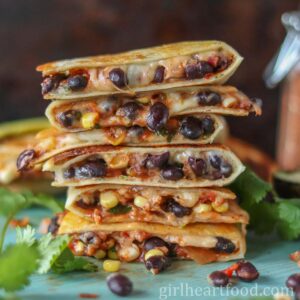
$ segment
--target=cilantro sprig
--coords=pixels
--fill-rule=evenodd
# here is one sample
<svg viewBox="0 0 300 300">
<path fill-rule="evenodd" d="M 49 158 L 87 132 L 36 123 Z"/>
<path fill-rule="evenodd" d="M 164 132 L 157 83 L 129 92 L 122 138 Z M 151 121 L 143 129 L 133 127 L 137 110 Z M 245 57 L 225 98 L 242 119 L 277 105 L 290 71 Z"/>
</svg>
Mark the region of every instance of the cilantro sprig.
<svg viewBox="0 0 300 300">
<path fill-rule="evenodd" d="M 239 199 L 241 207 L 245 209 L 250 214 L 250 228 L 259 234 L 264 234 L 274 232 L 278 232 L 280 236 L 284 239 L 292 240 L 300 237 L 300 225 L 299 221 L 300 217 L 300 199 L 285 199 L 278 197 L 271 184 L 268 183 L 259 178 L 254 172 L 247 168 L 229 187 L 232 191 L 236 193 Z"/>
</svg>

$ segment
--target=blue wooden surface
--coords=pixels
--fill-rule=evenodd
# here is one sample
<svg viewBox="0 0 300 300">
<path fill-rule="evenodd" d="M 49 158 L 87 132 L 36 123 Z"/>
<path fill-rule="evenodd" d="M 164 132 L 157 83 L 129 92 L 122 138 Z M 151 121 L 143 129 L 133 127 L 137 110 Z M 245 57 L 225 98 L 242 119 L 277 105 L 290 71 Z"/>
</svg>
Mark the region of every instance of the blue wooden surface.
<svg viewBox="0 0 300 300">
<path fill-rule="evenodd" d="M 134 293 L 125 299 L 221 299 L 233 299 L 237 296 L 245 296 L 241 299 L 248 299 L 250 295 L 259 296 L 273 294 L 278 290 L 285 287 L 285 280 L 291 274 L 300 271 L 296 263 L 289 260 L 288 254 L 300 248 L 300 242 L 287 242 L 278 240 L 273 237 L 263 237 L 248 236 L 248 249 L 246 257 L 249 260 L 257 267 L 261 275 L 256 284 L 238 282 L 228 289 L 224 289 L 214 288 L 208 285 L 207 276 L 211 271 L 224 269 L 231 263 L 217 263 L 204 266 L 200 266 L 192 262 L 174 262 L 168 271 L 155 276 L 145 270 L 143 264 L 123 264 L 121 271 L 132 279 L 134 286 Z M 101 270 L 96 273 L 74 273 L 62 275 L 51 274 L 41 275 L 34 275 L 31 279 L 31 285 L 27 287 L 22 291 L 17 294 L 21 299 L 42 299 L 46 300 L 55 299 L 80 299 L 79 294 L 84 293 L 90 293 L 99 295 L 99 299 L 121 299 L 109 292 L 105 280 L 108 274 Z M 35 208 L 24 212 L 23 215 L 29 216 L 30 220 L 33 225 L 38 225 L 42 217 L 47 216 L 48 212 L 45 210 Z M 11 228 L 7 237 L 6 243 L 12 243 L 15 239 L 15 232 Z"/>
</svg>

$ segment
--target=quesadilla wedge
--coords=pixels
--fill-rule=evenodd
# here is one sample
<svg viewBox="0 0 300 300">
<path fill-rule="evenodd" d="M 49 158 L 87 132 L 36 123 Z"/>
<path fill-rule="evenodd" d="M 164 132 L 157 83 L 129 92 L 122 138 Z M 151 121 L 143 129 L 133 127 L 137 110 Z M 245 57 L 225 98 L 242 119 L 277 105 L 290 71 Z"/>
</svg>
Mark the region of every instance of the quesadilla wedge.
<svg viewBox="0 0 300 300">
<path fill-rule="evenodd" d="M 228 190 L 219 188 L 210 189 L 206 188 L 182 189 L 177 189 L 139 186 L 115 185 L 92 186 L 77 188 L 72 187 L 68 189 L 68 195 L 66 205 L 67 210 L 96 223 L 115 223 L 132 221 L 158 223 L 175 226 L 184 226 L 190 223 L 202 222 L 207 223 L 248 223 L 248 214 L 237 205 L 235 194 Z"/>
<path fill-rule="evenodd" d="M 204 113 L 212 113 L 241 116 L 247 115 L 253 111 L 256 115 L 261 115 L 261 107 L 252 101 L 245 95 L 234 87 L 228 86 L 200 86 L 198 87 L 190 87 L 183 89 L 173 89 L 158 91 L 145 92 L 132 96 L 122 94 L 113 96 L 103 96 L 70 100 L 53 101 L 48 107 L 46 111 L 46 115 L 53 126 L 60 130 L 71 132 L 82 131 L 97 128 L 116 126 L 136 126 L 147 127 L 152 131 L 158 132 L 168 124 L 168 119 L 177 116 Z M 157 114 L 157 111 L 161 111 L 160 118 L 156 117 L 153 123 L 153 115 Z"/>
<path fill-rule="evenodd" d="M 75 255 L 80 256 L 97 256 L 99 250 L 108 252 L 115 248 L 116 254 L 121 261 L 131 262 L 132 261 L 145 261 L 147 257 L 147 253 L 151 243 L 157 245 L 160 243 L 159 249 L 167 256 L 174 256 L 180 259 L 190 259 L 195 260 L 199 264 L 243 258 L 246 250 L 245 239 L 245 226 L 240 224 L 208 224 L 202 223 L 190 224 L 184 227 L 175 227 L 159 224 L 138 222 L 134 222 L 103 224 L 98 224 L 91 222 L 72 213 L 66 213 L 59 227 L 58 234 L 68 234 L 72 237 L 69 246 Z M 156 243 L 152 242 L 155 237 Z"/>
<path fill-rule="evenodd" d="M 16 166 L 16 161 L 20 153 L 25 149 L 34 146 L 34 137 L 38 131 L 49 127 L 50 125 L 46 118 L 34 118 L 30 119 L 25 119 L 7 122 L 0 124 L 0 186 L 4 186 L 8 187 L 12 190 L 17 191 L 28 189 L 34 192 L 49 191 L 54 192 L 54 190 L 50 184 L 52 177 L 50 173 L 43 173 L 37 170 L 33 170 L 26 173 L 19 173 Z"/>
<path fill-rule="evenodd" d="M 68 99 L 120 93 L 134 94 L 135 92 L 198 85 L 223 84 L 235 71 L 243 59 L 232 47 L 223 42 L 217 41 L 192 41 L 172 44 L 155 47 L 136 50 L 117 54 L 80 58 L 48 63 L 36 68 L 43 73 L 42 92 L 46 99 Z"/>
<path fill-rule="evenodd" d="M 244 167 L 238 158 L 227 147 L 219 145 L 196 145 L 191 148 L 187 146 L 177 146 L 145 148 L 131 147 L 113 147 L 95 146 L 73 149 L 59 154 L 46 161 L 43 165 L 43 171 L 55 172 L 55 181 L 52 185 L 59 186 L 81 186 L 95 184 L 119 184 L 142 185 L 177 188 L 192 187 L 222 186 L 231 183 L 244 169 Z"/>
</svg>

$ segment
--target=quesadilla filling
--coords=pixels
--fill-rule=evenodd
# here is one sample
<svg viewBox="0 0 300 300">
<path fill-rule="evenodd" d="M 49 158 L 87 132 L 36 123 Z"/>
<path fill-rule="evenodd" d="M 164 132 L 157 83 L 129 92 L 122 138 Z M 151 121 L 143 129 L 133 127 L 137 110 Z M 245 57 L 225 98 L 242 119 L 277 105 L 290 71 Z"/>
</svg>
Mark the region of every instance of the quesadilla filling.
<svg viewBox="0 0 300 300">
<path fill-rule="evenodd" d="M 62 176 L 65 179 L 79 182 L 85 179 L 96 178 L 120 178 L 125 177 L 130 179 L 139 178 L 143 180 L 152 179 L 163 179 L 169 181 L 177 181 L 181 179 L 186 179 L 190 180 L 201 179 L 216 180 L 230 177 L 234 170 L 232 164 L 223 157 L 221 152 L 217 150 L 199 152 L 195 158 L 195 152 L 185 151 L 175 151 L 170 152 L 156 153 L 157 154 L 133 152 L 113 153 L 105 152 L 97 154 L 87 154 L 84 158 L 58 170 L 59 174 L 58 177 Z M 59 156 L 54 158 L 54 164 L 59 162 Z"/>
<path fill-rule="evenodd" d="M 70 131 L 88 130 L 94 128 L 114 126 L 118 125 L 127 126 L 139 125 L 143 127 L 147 126 L 150 130 L 157 130 L 167 125 L 168 117 L 184 114 L 185 111 L 196 110 L 202 107 L 217 107 L 225 109 L 231 108 L 245 110 L 245 114 L 254 109 L 259 114 L 259 109 L 245 96 L 241 93 L 237 94 L 222 94 L 207 90 L 200 90 L 199 92 L 195 91 L 190 93 L 185 91 L 165 93 L 162 92 L 149 94 L 146 96 L 135 97 L 123 96 L 119 97 L 115 96 L 98 98 L 90 100 L 86 99 L 81 101 L 63 101 L 53 102 L 48 108 L 46 113 L 54 126 Z M 153 124 L 153 119 L 155 119 L 158 124 Z"/>
<path fill-rule="evenodd" d="M 44 78 L 42 85 L 42 95 L 55 91 L 58 95 L 86 90 L 93 91 L 103 91 L 130 90 L 130 88 L 143 87 L 148 85 L 157 84 L 170 83 L 185 80 L 192 80 L 204 78 L 209 78 L 228 68 L 233 60 L 233 55 L 222 49 L 218 51 L 212 52 L 196 53 L 191 55 L 174 57 L 140 64 L 127 64 L 119 66 L 111 66 L 94 68 L 80 69 L 73 69 L 63 73 L 52 74 Z"/>
<path fill-rule="evenodd" d="M 163 190 L 159 189 L 135 186 L 119 186 L 118 188 L 96 189 L 92 189 L 84 190 L 74 197 L 70 196 L 68 201 L 72 201 L 71 207 L 68 208 L 80 213 L 97 223 L 108 222 L 115 216 L 127 215 L 125 217 L 137 221 L 154 222 L 164 220 L 164 223 L 176 226 L 180 225 L 184 225 L 202 220 L 209 222 L 220 222 L 220 215 L 230 212 L 230 216 L 226 221 L 236 222 L 241 216 L 241 211 L 232 213 L 232 206 L 236 207 L 234 199 L 235 195 L 230 192 L 229 196 L 216 191 L 203 189 L 185 190 L 180 191 L 167 189 Z M 243 215 L 242 217 L 248 218 Z"/>
<path fill-rule="evenodd" d="M 156 274 L 167 268 L 171 262 L 170 258 L 187 259 L 192 259 L 201 264 L 207 263 L 219 260 L 228 256 L 239 252 L 239 247 L 235 242 L 220 236 L 207 236 L 199 237 L 201 240 L 198 247 L 191 246 L 187 246 L 183 237 L 177 236 L 156 236 L 144 231 L 130 231 L 106 233 L 104 232 L 90 232 L 72 234 L 69 247 L 75 256 L 89 256 L 101 259 L 107 256 L 114 259 L 118 259 L 122 261 L 129 262 L 137 261 L 145 263 L 147 269 Z M 159 263 L 160 267 L 155 267 Z"/>
</svg>

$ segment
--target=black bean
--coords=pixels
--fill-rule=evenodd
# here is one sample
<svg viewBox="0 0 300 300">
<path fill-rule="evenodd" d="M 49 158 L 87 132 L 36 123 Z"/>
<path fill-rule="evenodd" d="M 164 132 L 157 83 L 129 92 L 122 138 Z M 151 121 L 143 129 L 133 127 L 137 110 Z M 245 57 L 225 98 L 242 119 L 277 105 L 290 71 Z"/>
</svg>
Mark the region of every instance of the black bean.
<svg viewBox="0 0 300 300">
<path fill-rule="evenodd" d="M 159 83 L 163 82 L 164 78 L 165 68 L 164 66 L 158 66 L 155 71 L 155 74 L 153 79 L 153 83 Z"/>
<path fill-rule="evenodd" d="M 171 180 L 176 181 L 184 177 L 184 173 L 182 169 L 182 167 L 173 165 L 168 165 L 170 166 L 165 167 L 161 172 L 162 177 L 167 180 Z"/>
<path fill-rule="evenodd" d="M 96 245 L 100 245 L 101 241 L 100 237 L 95 233 L 91 231 L 87 231 L 89 232 L 85 232 L 80 235 L 79 238 L 84 244 L 89 245 L 87 244 Z"/>
<path fill-rule="evenodd" d="M 81 112 L 77 110 L 69 109 L 71 110 L 68 110 L 59 114 L 58 117 L 59 120 L 62 125 L 67 128 L 72 126 L 73 125 L 75 121 L 79 121 L 81 118 Z"/>
<path fill-rule="evenodd" d="M 232 174 L 233 170 L 231 164 L 227 163 L 228 162 L 223 162 L 221 165 L 220 171 L 222 176 L 225 176 L 223 177 L 227 178 Z"/>
<path fill-rule="evenodd" d="M 192 116 L 187 116 L 189 117 L 184 117 L 182 121 L 181 120 L 180 130 L 181 134 L 185 137 L 192 140 L 197 139 L 204 133 L 201 120 Z"/>
<path fill-rule="evenodd" d="M 217 155 L 210 155 L 209 160 L 212 167 L 219 170 L 221 165 L 222 161 L 221 157 Z"/>
<path fill-rule="evenodd" d="M 76 204 L 79 207 L 83 209 L 88 209 L 95 208 L 97 206 L 98 202 L 98 201 L 85 202 L 83 199 L 81 199 L 77 201 Z"/>
<path fill-rule="evenodd" d="M 36 153 L 34 149 L 27 149 L 20 153 L 17 159 L 16 165 L 18 170 L 21 171 L 27 170 L 29 166 L 31 161 L 36 157 Z"/>
<path fill-rule="evenodd" d="M 133 120 L 137 118 L 138 112 L 141 107 L 140 105 L 133 101 L 131 101 L 122 105 L 119 110 L 118 113 L 119 114 L 131 120 Z"/>
<path fill-rule="evenodd" d="M 287 287 L 292 289 L 295 290 L 295 289 L 300 287 L 300 273 L 297 273 L 290 275 L 286 281 L 286 285 Z"/>
<path fill-rule="evenodd" d="M 229 282 L 229 278 L 224 272 L 220 271 L 214 271 L 209 275 L 208 279 L 211 284 L 216 287 L 223 287 L 227 286 Z"/>
<path fill-rule="evenodd" d="M 202 128 L 205 134 L 210 134 L 214 132 L 215 128 L 213 119 L 209 117 L 205 117 L 201 120 L 202 126 Z"/>
<path fill-rule="evenodd" d="M 170 153 L 168 152 L 164 152 L 164 153 L 156 155 L 153 155 L 149 154 L 146 159 L 144 163 L 146 168 L 151 169 L 158 168 L 160 169 L 165 166 L 168 162 L 170 155 Z"/>
<path fill-rule="evenodd" d="M 223 176 L 227 178 L 228 177 L 232 174 L 233 169 L 231 164 L 227 162 L 224 161 L 220 156 L 216 155 L 211 155 L 209 159 L 211 166 L 216 169 L 220 172 L 213 172 L 217 175 L 214 177 L 219 177 L 217 176 L 223 177 Z"/>
<path fill-rule="evenodd" d="M 73 91 L 78 91 L 83 89 L 87 86 L 88 82 L 88 79 L 86 75 L 80 74 L 75 74 L 77 75 L 72 75 L 68 77 L 67 82 L 68 87 Z"/>
<path fill-rule="evenodd" d="M 150 129 L 154 131 L 158 131 L 163 128 L 164 128 L 167 123 L 169 116 L 169 112 L 168 108 L 164 104 L 160 102 L 156 102 L 155 104 L 151 106 L 150 111 L 147 117 L 147 124 L 149 128 Z"/>
<path fill-rule="evenodd" d="M 189 64 L 185 66 L 185 75 L 187 79 L 199 79 L 203 78 L 206 74 L 212 73 L 214 70 L 213 68 L 208 62 L 204 61 L 200 61 L 195 64 Z"/>
<path fill-rule="evenodd" d="M 43 95 L 48 93 L 52 90 L 57 88 L 58 87 L 60 82 L 64 79 L 65 79 L 65 75 L 61 74 L 56 74 L 54 75 L 53 75 L 46 77 L 43 81 L 41 85 L 42 89 L 42 93 Z"/>
<path fill-rule="evenodd" d="M 200 158 L 197 159 L 193 157 L 189 157 L 188 160 L 188 162 L 195 175 L 198 177 L 201 177 L 207 174 L 207 165 L 205 160 Z"/>
<path fill-rule="evenodd" d="M 294 299 L 296 300 L 300 300 L 300 286 L 299 286 L 295 288 L 294 291 Z"/>
<path fill-rule="evenodd" d="M 56 234 L 58 230 L 59 226 L 58 221 L 58 216 L 53 216 L 55 217 L 52 217 L 47 231 L 52 234 Z"/>
<path fill-rule="evenodd" d="M 217 237 L 217 242 L 215 246 L 215 250 L 218 252 L 222 252 L 227 253 L 229 254 L 234 252 L 236 248 L 234 244 L 231 240 L 221 237 Z"/>
<path fill-rule="evenodd" d="M 118 68 L 113 68 L 109 73 L 109 78 L 113 83 L 115 85 L 120 88 L 124 87 L 128 84 L 126 75 L 124 71 L 122 69 Z"/>
<path fill-rule="evenodd" d="M 226 69 L 230 63 L 230 61 L 225 57 L 219 57 L 217 64 L 214 69 L 216 71 L 221 71 Z"/>
<path fill-rule="evenodd" d="M 132 292 L 133 288 L 133 284 L 131 280 L 126 276 L 121 274 L 110 274 L 112 275 L 108 276 L 106 281 L 109 288 L 114 294 L 121 296 L 126 296 L 130 294 Z"/>
<path fill-rule="evenodd" d="M 79 166 L 75 168 L 75 177 L 78 178 L 86 178 L 101 177 L 105 176 L 107 171 L 107 167 L 105 161 L 101 159 L 94 161 L 88 161 Z"/>
<path fill-rule="evenodd" d="M 240 261 L 239 263 L 238 261 L 238 266 L 236 270 L 236 274 L 237 276 L 240 280 L 250 282 L 255 280 L 259 277 L 259 273 L 256 268 L 253 264 L 247 261 Z"/>
<path fill-rule="evenodd" d="M 133 137 L 138 137 L 143 135 L 145 131 L 145 128 L 141 127 L 137 125 L 135 125 L 131 127 L 128 130 L 128 136 Z"/>
<path fill-rule="evenodd" d="M 165 256 L 152 256 L 146 260 L 145 263 L 146 268 L 152 272 L 153 274 L 157 274 L 163 271 L 167 268 L 169 267 L 171 262 L 169 258 Z"/>
<path fill-rule="evenodd" d="M 180 218 L 191 214 L 192 213 L 192 209 L 191 208 L 182 206 L 172 198 L 168 198 L 162 203 L 161 207 L 164 211 L 173 213 L 176 217 Z"/>
<path fill-rule="evenodd" d="M 118 105 L 118 101 L 117 99 L 113 97 L 110 97 L 104 100 L 99 103 L 99 107 L 101 111 L 102 112 L 108 114 L 113 114 L 117 111 Z"/>
<path fill-rule="evenodd" d="M 197 94 L 198 100 L 198 104 L 200 105 L 213 106 L 221 103 L 221 97 L 219 93 L 213 92 L 200 92 Z"/>
<path fill-rule="evenodd" d="M 158 237 L 152 237 L 148 239 L 144 242 L 144 250 L 147 251 L 148 251 L 155 248 L 160 247 L 164 247 L 168 248 L 170 246 L 165 241 Z"/>
<path fill-rule="evenodd" d="M 67 168 L 64 172 L 63 176 L 65 177 L 63 178 L 70 179 L 72 178 L 75 177 L 75 171 L 74 167 L 71 167 Z"/>
</svg>

